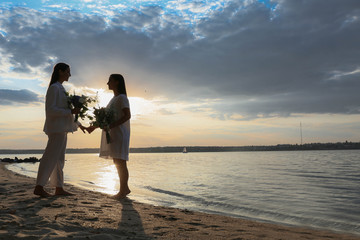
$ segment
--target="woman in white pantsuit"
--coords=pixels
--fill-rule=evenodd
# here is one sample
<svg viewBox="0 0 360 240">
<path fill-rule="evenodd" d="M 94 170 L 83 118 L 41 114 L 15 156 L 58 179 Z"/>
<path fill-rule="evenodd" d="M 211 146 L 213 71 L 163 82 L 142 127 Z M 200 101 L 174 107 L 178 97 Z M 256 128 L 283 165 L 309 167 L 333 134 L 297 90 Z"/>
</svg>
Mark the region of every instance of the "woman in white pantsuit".
<svg viewBox="0 0 360 240">
<path fill-rule="evenodd" d="M 72 132 L 77 130 L 77 125 L 74 121 L 73 114 L 79 113 L 80 109 L 76 108 L 71 110 L 68 107 L 66 92 L 62 84 L 63 82 L 68 80 L 71 75 L 69 65 L 62 63 L 57 63 L 54 68 L 49 86 L 46 95 L 46 118 L 44 128 L 44 132 L 48 135 L 48 140 L 46 148 L 40 162 L 34 194 L 43 197 L 47 197 L 52 196 L 42 188 L 45 186 L 50 178 L 50 184 L 56 188 L 55 195 L 73 195 L 63 189 L 64 179 L 63 174 L 63 170 L 65 159 L 65 152 L 67 140 L 67 133 Z M 80 124 L 80 128 L 84 129 Z"/>
</svg>

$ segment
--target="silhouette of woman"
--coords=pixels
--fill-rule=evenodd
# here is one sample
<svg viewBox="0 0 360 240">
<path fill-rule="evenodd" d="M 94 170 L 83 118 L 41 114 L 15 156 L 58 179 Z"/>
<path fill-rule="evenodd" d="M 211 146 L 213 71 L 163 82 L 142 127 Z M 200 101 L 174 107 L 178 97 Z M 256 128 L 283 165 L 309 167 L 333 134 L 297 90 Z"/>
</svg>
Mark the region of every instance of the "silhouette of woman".
<svg viewBox="0 0 360 240">
<path fill-rule="evenodd" d="M 110 131 L 111 141 L 108 145 L 106 138 L 106 134 L 103 129 L 102 133 L 100 151 L 100 157 L 105 158 L 112 158 L 118 172 L 120 183 L 120 191 L 113 197 L 116 199 L 123 199 L 131 192 L 128 185 L 129 174 L 127 166 L 127 162 L 129 159 L 130 121 L 131 116 L 129 102 L 127 95 L 124 78 L 121 74 L 111 74 L 107 84 L 109 88 L 114 93 L 114 97 L 110 101 L 107 106 L 108 109 L 112 109 L 115 113 L 115 120 L 109 125 Z M 91 126 L 85 129 L 90 133 L 98 127 Z"/>
<path fill-rule="evenodd" d="M 47 145 L 39 166 L 34 194 L 43 197 L 48 197 L 52 195 L 45 191 L 43 187 L 46 185 L 49 179 L 52 186 L 56 187 L 55 195 L 73 195 L 62 188 L 64 184 L 63 170 L 65 159 L 65 152 L 67 141 L 67 133 L 72 132 L 77 130 L 77 125 L 74 121 L 73 114 L 78 114 L 81 109 L 77 108 L 70 110 L 68 107 L 66 93 L 62 83 L 69 80 L 70 76 L 70 67 L 65 63 L 58 63 L 54 67 L 50 83 L 46 95 L 46 101 L 45 106 L 46 118 L 44 127 L 44 131 L 48 137 Z M 84 132 L 84 127 L 80 126 L 80 127 Z"/>
</svg>

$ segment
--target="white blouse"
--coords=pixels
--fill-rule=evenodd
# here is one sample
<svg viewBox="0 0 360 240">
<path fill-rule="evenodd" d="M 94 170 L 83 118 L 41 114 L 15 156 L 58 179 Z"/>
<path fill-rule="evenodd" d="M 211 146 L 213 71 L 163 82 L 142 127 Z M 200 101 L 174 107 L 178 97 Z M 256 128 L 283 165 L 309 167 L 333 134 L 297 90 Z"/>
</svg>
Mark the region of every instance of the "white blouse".
<svg viewBox="0 0 360 240">
<path fill-rule="evenodd" d="M 54 133 L 72 132 L 77 130 L 77 125 L 74 121 L 74 117 L 71 113 L 71 111 L 68 107 L 67 97 L 65 92 L 66 92 L 64 88 L 61 83 L 57 82 L 49 87 L 46 94 L 46 102 L 45 104 L 46 118 L 43 131 L 47 134 Z"/>
</svg>

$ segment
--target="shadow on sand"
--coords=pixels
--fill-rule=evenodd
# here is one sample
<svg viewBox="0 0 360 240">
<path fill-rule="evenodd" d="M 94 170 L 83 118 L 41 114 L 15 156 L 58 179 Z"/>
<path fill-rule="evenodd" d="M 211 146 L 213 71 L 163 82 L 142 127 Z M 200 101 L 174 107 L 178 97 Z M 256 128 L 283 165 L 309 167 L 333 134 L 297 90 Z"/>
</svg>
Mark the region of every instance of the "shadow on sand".
<svg viewBox="0 0 360 240">
<path fill-rule="evenodd" d="M 57 197 L 41 198 L 32 194 L 34 184 L 26 184 L 27 191 L 13 183 L 0 183 L 0 239 L 66 239 L 70 238 L 75 239 L 97 239 L 101 240 L 112 239 L 154 239 L 145 233 L 140 215 L 133 207 L 133 201 L 129 199 L 125 199 L 121 201 L 106 199 L 106 196 L 99 196 L 98 194 L 78 192 L 76 196 L 66 197 Z M 104 223 L 104 219 L 108 219 L 109 223 Z M 105 205 L 106 210 L 100 206 Z M 3 201 L 8 202 L 5 206 Z"/>
<path fill-rule="evenodd" d="M 118 201 L 122 204 L 121 216 L 121 220 L 119 223 L 119 229 L 128 228 L 132 229 L 130 233 L 134 235 L 134 238 L 139 239 L 154 239 L 151 237 L 146 235 L 146 234 L 143 227 L 142 220 L 140 215 L 135 209 L 133 206 L 133 200 L 129 199 L 130 198 L 126 198 Z"/>
</svg>

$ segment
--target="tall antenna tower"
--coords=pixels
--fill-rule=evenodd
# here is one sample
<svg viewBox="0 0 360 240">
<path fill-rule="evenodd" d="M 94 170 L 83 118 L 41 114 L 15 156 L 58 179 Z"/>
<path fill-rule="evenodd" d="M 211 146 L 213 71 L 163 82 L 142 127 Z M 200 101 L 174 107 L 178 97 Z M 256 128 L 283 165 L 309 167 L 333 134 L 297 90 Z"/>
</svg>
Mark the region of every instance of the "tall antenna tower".
<svg viewBox="0 0 360 240">
<path fill-rule="evenodd" d="M 300 143 L 302 146 L 303 142 L 302 129 L 302 124 L 300 121 L 300 133 L 301 143 Z"/>
</svg>

